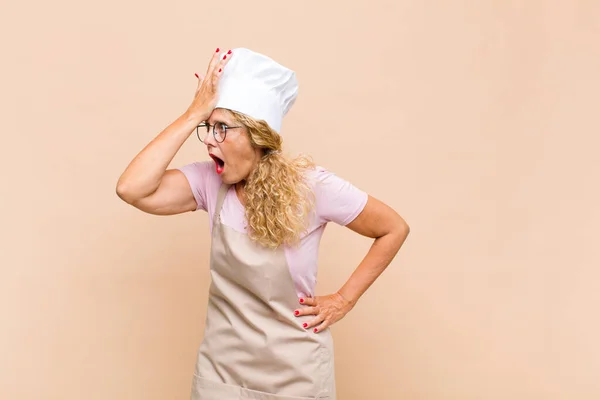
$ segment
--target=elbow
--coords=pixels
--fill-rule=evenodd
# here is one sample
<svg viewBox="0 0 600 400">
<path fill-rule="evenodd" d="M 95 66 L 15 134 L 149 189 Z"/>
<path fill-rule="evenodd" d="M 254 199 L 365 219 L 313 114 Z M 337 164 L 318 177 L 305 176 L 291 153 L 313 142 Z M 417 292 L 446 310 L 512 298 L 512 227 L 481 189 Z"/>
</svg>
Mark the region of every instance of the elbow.
<svg viewBox="0 0 600 400">
<path fill-rule="evenodd" d="M 410 227 L 407 223 L 402 217 L 398 216 L 398 221 L 394 224 L 395 228 L 394 231 L 394 235 L 397 239 L 399 243 L 399 246 L 403 246 L 402 245 L 408 236 L 410 232 Z"/>
<path fill-rule="evenodd" d="M 403 221 L 401 225 L 401 229 L 405 236 L 409 236 L 408 235 L 410 232 L 410 226 L 405 222 L 407 221 Z"/>
<path fill-rule="evenodd" d="M 401 230 L 403 233 L 404 238 L 405 238 L 409 235 L 410 231 L 410 227 L 403 219 L 401 226 Z"/>
<path fill-rule="evenodd" d="M 135 193 L 127 183 L 121 180 L 119 180 L 116 186 L 116 193 L 119 198 L 125 202 L 131 205 L 137 201 L 137 197 L 136 197 Z"/>
<path fill-rule="evenodd" d="M 128 199 L 131 197 L 128 194 L 128 190 L 126 185 L 119 181 L 116 186 L 116 190 L 115 190 L 118 197 L 122 200 L 128 203 L 129 203 Z"/>
</svg>

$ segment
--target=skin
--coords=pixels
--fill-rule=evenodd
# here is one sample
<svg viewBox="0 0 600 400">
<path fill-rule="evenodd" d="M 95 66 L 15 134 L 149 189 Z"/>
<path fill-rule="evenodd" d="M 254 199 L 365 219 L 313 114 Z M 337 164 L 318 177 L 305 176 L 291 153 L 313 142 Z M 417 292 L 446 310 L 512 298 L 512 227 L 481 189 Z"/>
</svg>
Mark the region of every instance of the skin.
<svg viewBox="0 0 600 400">
<path fill-rule="evenodd" d="M 217 122 L 222 122 L 231 127 L 238 125 L 226 111 L 215 108 L 218 97 L 217 91 L 219 79 L 227 63 L 235 54 L 217 51 L 213 55 L 204 77 L 200 76 L 194 98 L 188 109 L 141 150 L 129 164 L 117 182 L 116 193 L 123 201 L 147 213 L 158 215 L 172 215 L 196 210 L 196 204 L 192 191 L 183 173 L 176 169 L 167 169 L 177 152 L 201 122 L 205 121 L 212 125 Z M 361 235 L 375 239 L 366 255 L 343 286 L 335 294 L 299 299 L 299 307 L 293 313 L 298 316 L 311 315 L 315 316 L 304 327 L 318 333 L 342 319 L 356 304 L 360 298 L 392 261 L 409 234 L 409 227 L 402 217 L 387 205 L 369 195 L 365 209 L 346 227 Z M 263 154 L 263 150 L 252 147 L 247 130 L 243 128 L 229 129 L 225 140 L 220 144 L 213 138 L 212 129 L 204 140 L 208 152 L 226 161 L 221 178 L 225 183 L 234 184 L 241 203 L 245 204 L 244 186 L 247 178 Z"/>
<path fill-rule="evenodd" d="M 391 262 L 408 236 L 410 230 L 408 224 L 394 210 L 374 197 L 369 196 L 366 206 L 360 214 L 350 223 L 346 227 L 364 236 L 375 239 L 369 251 L 347 281 L 338 292 L 324 296 L 317 296 L 313 298 L 300 298 L 299 302 L 302 306 L 293 312 L 298 316 L 313 315 L 316 316 L 303 326 L 307 329 L 312 329 L 316 333 L 320 332 L 343 318 L 355 305 L 359 299 L 374 282 Z"/>
<path fill-rule="evenodd" d="M 264 153 L 263 149 L 252 147 L 246 127 L 242 128 L 227 129 L 226 139 L 222 142 L 217 142 L 212 133 L 212 128 L 203 140 L 207 148 L 208 153 L 216 156 L 223 160 L 225 164 L 223 171 L 220 176 L 223 182 L 229 184 L 235 184 L 236 191 L 241 202 L 245 205 L 244 196 L 244 188 L 246 179 L 260 160 Z M 222 109 L 215 109 L 208 120 L 209 125 L 213 125 L 217 122 L 221 122 L 230 127 L 240 126 L 229 113 Z"/>
</svg>

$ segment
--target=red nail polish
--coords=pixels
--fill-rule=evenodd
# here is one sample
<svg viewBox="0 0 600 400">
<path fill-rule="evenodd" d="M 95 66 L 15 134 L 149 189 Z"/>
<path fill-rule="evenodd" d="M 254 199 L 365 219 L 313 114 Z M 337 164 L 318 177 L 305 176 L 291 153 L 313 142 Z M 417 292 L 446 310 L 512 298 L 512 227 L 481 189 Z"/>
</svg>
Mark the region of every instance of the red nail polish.
<svg viewBox="0 0 600 400">
<path fill-rule="evenodd" d="M 223 70 L 220 68 L 219 71 L 220 72 Z"/>
<path fill-rule="evenodd" d="M 293 313 L 297 316 L 299 315 L 299 311 L 297 310 Z"/>
<path fill-rule="evenodd" d="M 300 303 L 304 303 L 304 299 L 302 297 L 300 300 Z"/>
<path fill-rule="evenodd" d="M 223 57 L 224 61 L 227 57 L 227 55 L 226 55 Z"/>
<path fill-rule="evenodd" d="M 195 73 L 195 75 L 199 80 L 199 77 L 197 73 Z"/>
<path fill-rule="evenodd" d="M 217 48 L 216 50 L 217 54 L 220 50 L 220 48 Z"/>
<path fill-rule="evenodd" d="M 232 52 L 230 49 L 227 54 L 232 54 Z"/>
<path fill-rule="evenodd" d="M 303 326 L 305 328 L 307 328 L 308 324 L 306 323 L 304 323 Z"/>
<path fill-rule="evenodd" d="M 317 327 L 316 329 L 315 327 L 313 331 L 315 332 L 313 333 L 315 333 L 319 332 L 318 331 Z"/>
</svg>

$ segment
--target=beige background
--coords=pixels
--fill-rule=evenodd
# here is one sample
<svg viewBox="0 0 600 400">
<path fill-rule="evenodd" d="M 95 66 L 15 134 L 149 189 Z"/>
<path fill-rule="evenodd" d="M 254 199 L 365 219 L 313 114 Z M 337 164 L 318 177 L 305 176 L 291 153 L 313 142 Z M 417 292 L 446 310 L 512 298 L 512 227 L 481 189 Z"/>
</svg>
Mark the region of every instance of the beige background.
<svg viewBox="0 0 600 400">
<path fill-rule="evenodd" d="M 244 46 L 265 53 L 298 71 L 302 94 L 284 124 L 286 151 L 310 153 L 318 162 L 394 207 L 411 225 L 411 235 L 395 261 L 346 318 L 333 327 L 340 400 L 600 399 L 600 257 L 598 229 L 600 218 L 598 138 L 600 3 L 596 1 L 376 1 L 362 2 L 86 2 L 65 1 L 7 4 L 2 10 L 2 104 L 0 264 L 0 399 L 188 399 L 195 352 L 202 335 L 207 293 L 209 235 L 206 214 L 157 217 L 144 214 L 118 200 L 114 184 L 133 155 L 189 106 L 196 83 L 194 72 L 203 72 L 213 49 Z M 344 282 L 369 247 L 370 241 L 332 224 L 322 241 L 319 294 L 333 292 Z M 207 159 L 203 147 L 192 135 L 172 165 Z"/>
</svg>

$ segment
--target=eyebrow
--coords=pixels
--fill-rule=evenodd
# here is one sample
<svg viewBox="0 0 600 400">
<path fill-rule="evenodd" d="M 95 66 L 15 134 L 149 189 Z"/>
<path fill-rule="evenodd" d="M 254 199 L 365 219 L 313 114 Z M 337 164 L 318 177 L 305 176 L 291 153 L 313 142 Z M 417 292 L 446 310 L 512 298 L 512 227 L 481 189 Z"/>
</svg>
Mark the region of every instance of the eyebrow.
<svg viewBox="0 0 600 400">
<path fill-rule="evenodd" d="M 228 126 L 231 125 L 230 123 L 226 121 L 221 118 L 216 118 L 215 120 L 211 121 L 210 119 L 205 122 L 210 123 L 208 124 L 213 125 L 218 122 L 220 122 Z"/>
</svg>

